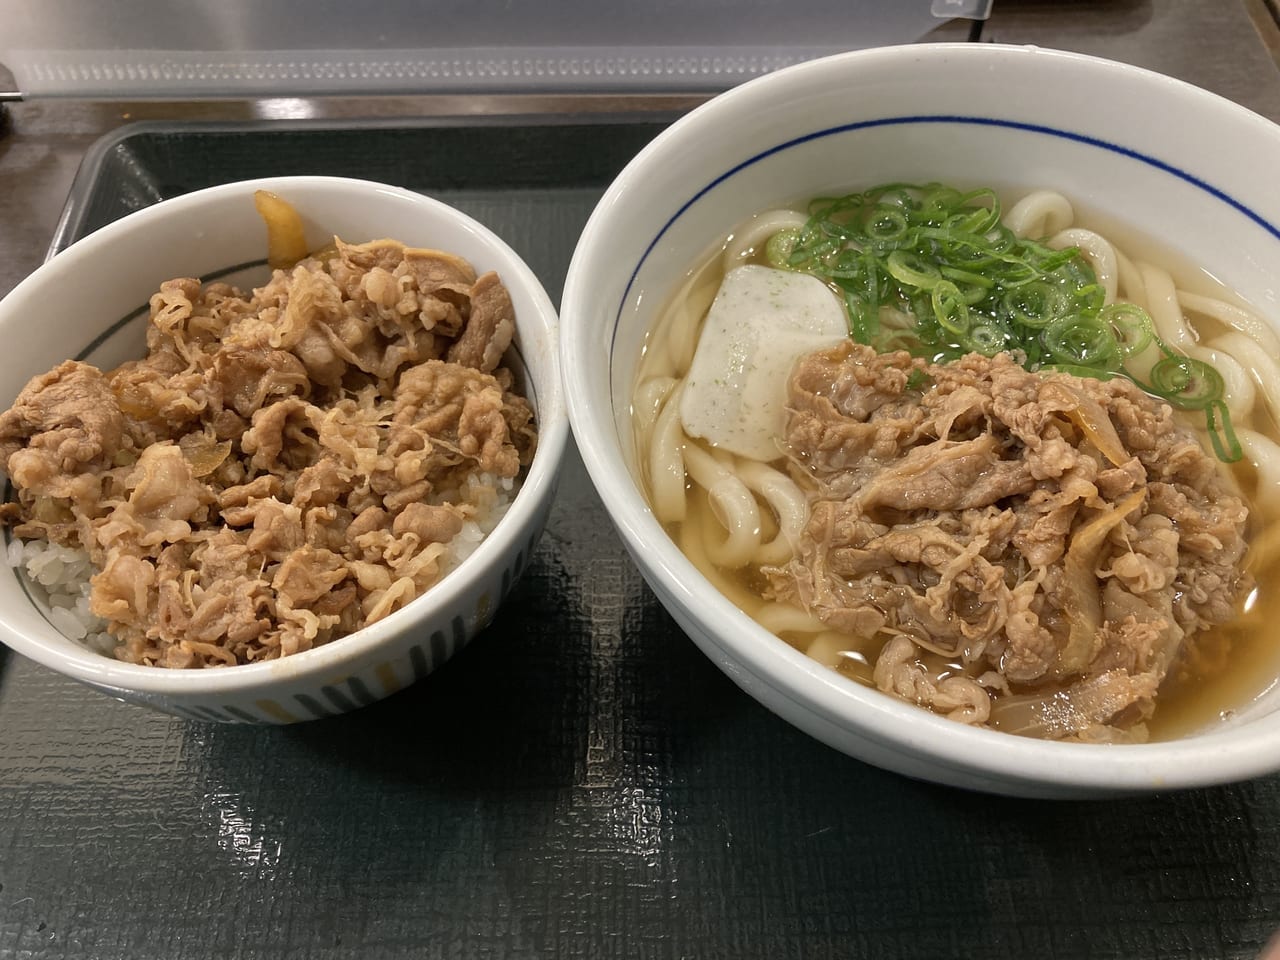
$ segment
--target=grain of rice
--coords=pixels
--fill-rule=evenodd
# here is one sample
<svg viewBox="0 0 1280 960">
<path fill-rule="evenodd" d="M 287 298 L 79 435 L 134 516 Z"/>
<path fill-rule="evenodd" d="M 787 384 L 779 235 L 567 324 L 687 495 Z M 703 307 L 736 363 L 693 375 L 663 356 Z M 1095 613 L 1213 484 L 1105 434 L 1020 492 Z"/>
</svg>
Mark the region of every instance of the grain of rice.
<svg viewBox="0 0 1280 960">
<path fill-rule="evenodd" d="M 93 569 L 87 552 L 37 540 L 23 541 L 15 539 L 6 546 L 5 557 L 11 567 L 19 568 L 31 594 L 43 609 L 48 620 L 66 638 L 83 644 L 92 650 L 110 656 L 116 641 L 105 633 L 105 621 L 92 614 L 89 608 L 90 579 Z M 110 642 L 104 645 L 101 638 L 105 636 Z"/>
</svg>

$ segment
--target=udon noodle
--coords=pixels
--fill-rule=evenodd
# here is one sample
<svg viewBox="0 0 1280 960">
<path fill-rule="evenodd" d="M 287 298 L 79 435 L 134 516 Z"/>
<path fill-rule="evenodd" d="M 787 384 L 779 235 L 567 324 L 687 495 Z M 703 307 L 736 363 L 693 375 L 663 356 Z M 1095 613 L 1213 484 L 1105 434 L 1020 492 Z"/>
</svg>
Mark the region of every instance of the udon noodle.
<svg viewBox="0 0 1280 960">
<path fill-rule="evenodd" d="M 820 662 L 863 684 L 888 689 L 881 675 L 887 658 L 906 656 L 925 672 L 930 696 L 916 700 L 954 719 L 1058 739 L 1136 740 L 1174 735 L 1188 726 L 1163 715 L 1182 712 L 1203 720 L 1248 698 L 1248 681 L 1225 685 L 1217 679 L 1231 663 L 1247 664 L 1246 648 L 1269 613 L 1274 622 L 1279 611 L 1269 591 L 1253 590 L 1229 623 L 1209 629 L 1182 646 L 1161 687 L 1161 717 L 1151 721 L 1151 710 L 1116 727 L 1021 729 L 1017 723 L 1002 725 L 990 706 L 1007 697 L 1056 697 L 1062 691 L 1049 682 L 1011 691 L 1008 682 L 997 677 L 965 680 L 954 650 L 931 652 L 929 636 L 912 635 L 913 648 L 893 652 L 891 635 L 866 636 L 836 628 L 794 597 L 779 597 L 767 574 L 794 558 L 815 501 L 813 486 L 779 439 L 777 456 L 769 462 L 738 455 L 687 433 L 679 411 L 703 323 L 728 271 L 743 264 L 763 262 L 764 245 L 781 230 L 802 228 L 810 216 L 801 209 L 777 209 L 760 214 L 739 227 L 687 275 L 650 331 L 638 375 L 632 410 L 637 458 L 653 511 L 694 564 L 726 596 L 768 630 Z M 1054 251 L 1075 247 L 1105 292 L 1105 303 L 1133 303 L 1147 310 L 1159 339 L 1178 352 L 1210 364 L 1223 378 L 1222 400 L 1230 414 L 1242 457 L 1233 466 L 1221 465 L 1226 487 L 1238 491 L 1249 507 L 1249 571 L 1256 577 L 1280 555 L 1280 529 L 1271 522 L 1280 504 L 1280 449 L 1276 427 L 1280 414 L 1280 338 L 1267 323 L 1224 291 L 1214 292 L 1204 278 L 1183 281 L 1144 252 L 1141 256 L 1078 220 L 1070 202 L 1057 192 L 1038 191 L 1024 197 L 1004 212 L 1003 223 L 1019 237 L 1036 238 Z M 1141 383 L 1159 355 L 1150 350 L 1132 357 L 1128 368 Z M 1204 417 L 1178 411 L 1177 418 L 1209 445 Z M 1219 698 L 1198 709 L 1174 705 L 1195 702 L 1197 688 Z M 891 332 L 901 317 L 882 308 L 879 322 Z"/>
</svg>

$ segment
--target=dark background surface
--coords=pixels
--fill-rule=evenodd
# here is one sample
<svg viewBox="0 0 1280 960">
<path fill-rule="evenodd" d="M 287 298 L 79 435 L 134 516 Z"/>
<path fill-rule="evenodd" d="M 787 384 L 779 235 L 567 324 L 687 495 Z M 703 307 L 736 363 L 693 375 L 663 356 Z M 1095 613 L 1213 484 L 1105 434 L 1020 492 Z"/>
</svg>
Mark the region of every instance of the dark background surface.
<svg viewBox="0 0 1280 960">
<path fill-rule="evenodd" d="M 739 691 L 700 654 L 663 611 L 627 557 L 575 453 L 536 559 L 493 624 L 456 658 L 419 685 L 351 715 L 284 728 L 198 725 L 113 701 L 0 648 L 0 958 L 622 957 L 679 958 L 1254 958 L 1280 923 L 1280 777 L 1182 794 L 1096 802 L 1014 801 L 915 783 L 845 758 L 786 725 Z M 661 123 L 486 121 L 348 128 L 150 125 L 126 129 L 91 154 L 62 241 L 163 196 L 228 179 L 293 172 L 355 174 L 428 191 L 484 219 L 531 263 L 556 301 L 575 238 L 608 179 Z"/>
</svg>

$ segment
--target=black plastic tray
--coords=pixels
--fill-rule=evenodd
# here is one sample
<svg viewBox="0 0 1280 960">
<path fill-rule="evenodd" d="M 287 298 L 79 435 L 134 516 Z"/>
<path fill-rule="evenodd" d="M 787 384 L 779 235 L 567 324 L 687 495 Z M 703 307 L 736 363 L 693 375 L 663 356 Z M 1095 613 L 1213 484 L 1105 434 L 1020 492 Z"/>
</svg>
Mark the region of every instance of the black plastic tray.
<svg viewBox="0 0 1280 960">
<path fill-rule="evenodd" d="M 1175 795 L 1090 803 L 1008 801 L 912 782 L 836 754 L 767 713 L 706 661 L 657 604 L 626 555 L 574 454 L 548 529 L 530 568 L 492 625 L 454 660 L 415 687 L 353 714 L 281 729 L 187 723 L 113 701 L 0 649 L 0 957 L 186 958 L 733 958 L 1254 958 L 1280 922 L 1280 778 Z M 611 175 L 662 126 L 663 119 L 512 120 L 351 125 L 133 126 L 96 145 L 78 179 L 56 243 L 62 245 L 137 207 L 208 184 L 260 175 L 306 172 L 366 176 L 435 194 L 483 218 L 523 254 L 557 297 L 580 228 Z"/>
</svg>

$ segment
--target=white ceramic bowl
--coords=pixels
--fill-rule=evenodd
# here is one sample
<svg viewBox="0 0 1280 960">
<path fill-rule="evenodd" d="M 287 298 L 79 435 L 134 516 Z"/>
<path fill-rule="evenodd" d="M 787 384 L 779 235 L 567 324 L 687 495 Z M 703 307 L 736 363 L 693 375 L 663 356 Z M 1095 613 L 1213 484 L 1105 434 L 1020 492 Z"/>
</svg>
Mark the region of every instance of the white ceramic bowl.
<svg viewBox="0 0 1280 960">
<path fill-rule="evenodd" d="M 479 272 L 495 269 L 513 297 L 517 331 L 507 360 L 522 377 L 539 419 L 540 443 L 522 486 L 504 518 L 474 552 L 421 597 L 377 623 L 324 646 L 275 661 L 229 668 L 183 671 L 120 663 L 64 638 L 51 626 L 13 568 L 0 567 L 0 639 L 23 655 L 117 697 L 190 718 L 232 722 L 285 723 L 338 713 L 380 699 L 425 675 L 462 647 L 488 621 L 530 559 L 549 510 L 568 436 L 558 359 L 558 324 L 555 310 L 536 276 L 510 247 L 483 225 L 444 203 L 395 187 L 365 181 L 320 177 L 287 177 L 222 185 L 165 201 L 106 226 L 49 260 L 0 302 L 0 336 L 7 357 L 0 369 L 0 405 L 8 407 L 28 379 L 72 355 L 106 367 L 142 354 L 148 298 L 162 280 L 174 277 L 222 278 L 246 286 L 266 279 L 264 228 L 251 199 L 256 188 L 272 190 L 292 203 L 303 218 L 312 250 L 338 235 L 351 242 L 391 237 L 411 245 L 444 249 L 468 259 Z"/>
<path fill-rule="evenodd" d="M 1237 105 L 1181 82 L 1128 66 L 1044 49 L 975 44 L 926 44 L 851 53 L 790 68 L 736 88 L 697 109 L 661 134 L 615 179 L 585 228 L 571 265 L 562 302 L 563 360 L 571 422 L 587 467 L 627 545 L 657 595 L 688 634 L 737 684 L 779 715 L 840 751 L 913 777 L 1008 794 L 1062 796 L 1171 789 L 1243 779 L 1280 768 L 1280 685 L 1225 726 L 1174 742 L 1119 747 L 1041 742 L 963 726 L 844 679 L 765 632 L 710 586 L 657 524 L 635 481 L 628 406 L 644 333 L 684 273 L 712 243 L 749 216 L 783 202 L 889 181 L 936 181 L 1011 189 L 1051 187 L 1142 232 L 1209 270 L 1257 306 L 1280 320 L 1280 190 L 1280 129 Z"/>
</svg>

